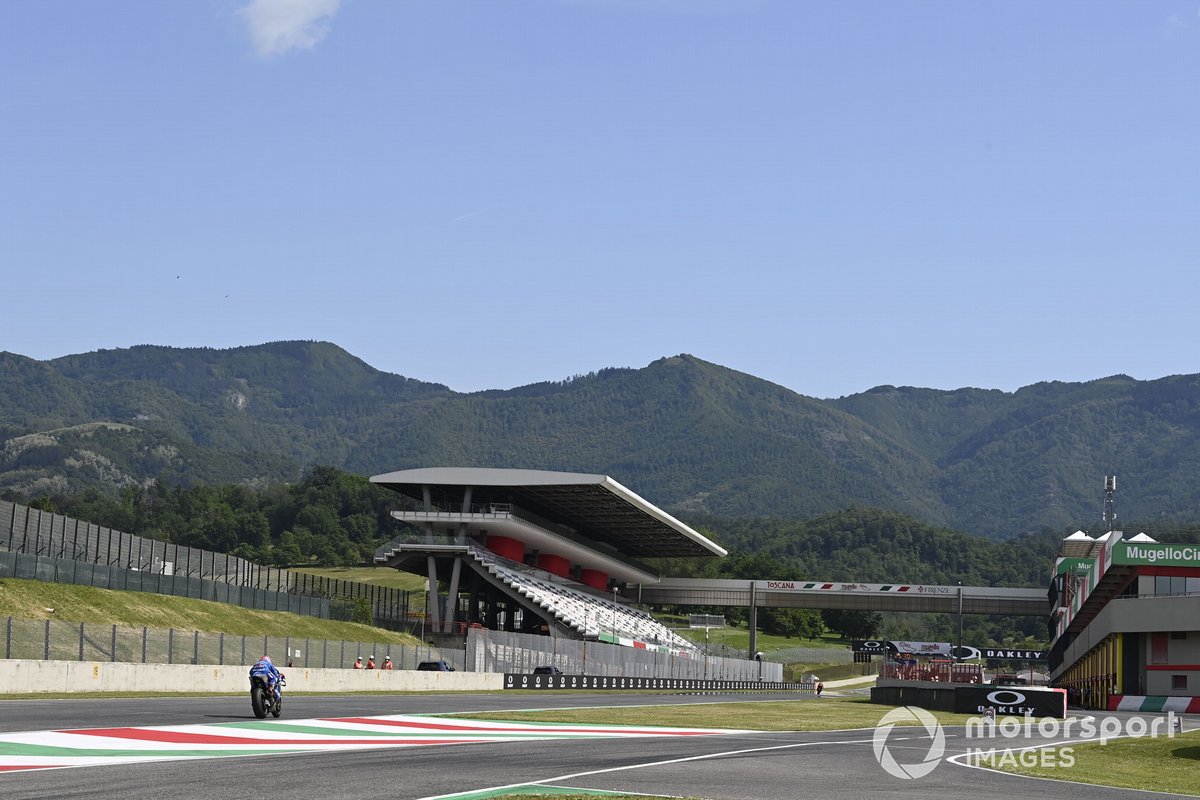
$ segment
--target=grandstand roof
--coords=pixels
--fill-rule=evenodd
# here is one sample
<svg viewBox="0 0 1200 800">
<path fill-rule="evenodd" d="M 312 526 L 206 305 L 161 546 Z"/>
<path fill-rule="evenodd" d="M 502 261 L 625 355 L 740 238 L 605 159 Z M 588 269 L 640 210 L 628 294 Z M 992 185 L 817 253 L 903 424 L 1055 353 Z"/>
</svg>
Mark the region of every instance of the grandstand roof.
<svg viewBox="0 0 1200 800">
<path fill-rule="evenodd" d="M 595 541 L 613 546 L 621 553 L 641 557 L 672 557 L 727 554 L 723 548 L 606 475 L 519 469 L 433 467 L 398 471 L 370 477 L 372 482 L 419 500 L 423 498 L 423 485 L 432 487 L 434 504 L 447 509 L 460 509 L 465 486 L 472 487 L 471 502 L 473 506 L 495 503 L 509 503 L 553 522 L 565 525 Z"/>
</svg>

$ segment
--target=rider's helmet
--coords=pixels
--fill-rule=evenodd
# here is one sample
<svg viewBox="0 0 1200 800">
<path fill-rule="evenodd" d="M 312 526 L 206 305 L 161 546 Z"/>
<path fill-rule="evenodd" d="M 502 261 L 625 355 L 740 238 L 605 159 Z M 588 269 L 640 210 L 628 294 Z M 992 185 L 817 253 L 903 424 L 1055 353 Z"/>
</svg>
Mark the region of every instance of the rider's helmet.
<svg viewBox="0 0 1200 800">
<path fill-rule="evenodd" d="M 271 659 L 268 655 L 264 655 L 261 660 L 261 661 L 265 661 L 267 663 L 272 663 Z"/>
</svg>

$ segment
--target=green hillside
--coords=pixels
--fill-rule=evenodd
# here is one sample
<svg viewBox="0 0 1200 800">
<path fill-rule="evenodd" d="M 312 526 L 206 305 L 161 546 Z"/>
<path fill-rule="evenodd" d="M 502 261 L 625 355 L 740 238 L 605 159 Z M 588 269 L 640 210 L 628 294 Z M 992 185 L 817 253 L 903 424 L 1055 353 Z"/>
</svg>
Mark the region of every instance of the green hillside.
<svg viewBox="0 0 1200 800">
<path fill-rule="evenodd" d="M 260 486 L 296 480 L 316 463 L 364 474 L 428 465 L 519 467 L 608 473 L 657 504 L 679 514 L 806 518 L 852 506 L 888 508 L 934 524 L 1000 538 L 1048 528 L 1085 527 L 1099 518 L 1103 474 L 1120 475 L 1120 519 L 1160 525 L 1191 521 L 1200 505 L 1200 485 L 1189 479 L 1200 467 L 1200 376 L 1186 375 L 1141 382 L 1121 375 L 1085 383 L 1042 383 L 1010 393 L 980 389 L 948 391 L 886 386 L 835 400 L 815 400 L 766 381 L 687 355 L 660 359 L 642 369 L 608 369 L 568 380 L 464 395 L 432 383 L 380 372 L 331 343 L 278 342 L 228 350 L 146 346 L 75 355 L 44 362 L 0 352 L 0 492 L 15 498 L 76 493 L 91 487 L 105 494 L 158 481 L 170 487 L 230 483 Z"/>
<path fill-rule="evenodd" d="M 283 612 L 260 611 L 222 603 L 139 592 L 120 591 L 83 586 L 6 578 L 0 582 L 0 616 L 22 619 L 49 619 L 70 622 L 109 624 L 130 627 L 174 628 L 182 630 L 245 635 L 341 640 L 382 643 L 421 644 L 420 640 L 408 635 L 366 625 L 322 619 Z"/>
</svg>

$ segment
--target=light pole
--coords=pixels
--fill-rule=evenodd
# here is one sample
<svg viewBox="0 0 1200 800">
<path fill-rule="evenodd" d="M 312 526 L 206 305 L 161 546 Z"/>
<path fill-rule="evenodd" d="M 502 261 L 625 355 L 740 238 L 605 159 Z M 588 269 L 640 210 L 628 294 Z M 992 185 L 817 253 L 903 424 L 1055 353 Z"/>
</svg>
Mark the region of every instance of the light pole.
<svg viewBox="0 0 1200 800">
<path fill-rule="evenodd" d="M 613 611 L 612 634 L 615 641 L 617 638 L 617 597 L 620 589 L 614 585 L 612 589 L 613 595 Z"/>
<path fill-rule="evenodd" d="M 754 658 L 758 663 L 758 680 L 762 682 L 762 664 L 763 652 L 755 652 Z"/>
<path fill-rule="evenodd" d="M 963 615 L 963 593 L 962 582 L 958 580 L 957 585 L 958 613 L 957 628 L 957 643 L 955 661 L 952 662 L 951 667 L 956 663 L 961 663 L 962 659 L 962 637 Z"/>
</svg>

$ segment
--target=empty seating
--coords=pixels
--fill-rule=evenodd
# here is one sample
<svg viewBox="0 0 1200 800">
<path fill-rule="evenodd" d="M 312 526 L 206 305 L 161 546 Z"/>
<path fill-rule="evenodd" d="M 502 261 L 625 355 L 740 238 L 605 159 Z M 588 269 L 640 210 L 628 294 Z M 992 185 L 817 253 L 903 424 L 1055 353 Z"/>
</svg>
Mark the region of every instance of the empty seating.
<svg viewBox="0 0 1200 800">
<path fill-rule="evenodd" d="M 576 631 L 583 637 L 598 637 L 605 634 L 618 638 L 665 646 L 672 649 L 693 652 L 698 648 L 691 642 L 655 620 L 647 613 L 583 591 L 581 584 L 570 583 L 500 557 L 488 551 L 473 546 L 468 549 L 472 557 L 498 579 L 559 622 Z"/>
</svg>

